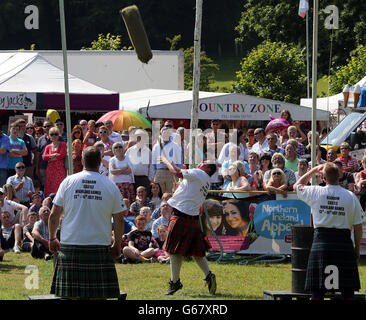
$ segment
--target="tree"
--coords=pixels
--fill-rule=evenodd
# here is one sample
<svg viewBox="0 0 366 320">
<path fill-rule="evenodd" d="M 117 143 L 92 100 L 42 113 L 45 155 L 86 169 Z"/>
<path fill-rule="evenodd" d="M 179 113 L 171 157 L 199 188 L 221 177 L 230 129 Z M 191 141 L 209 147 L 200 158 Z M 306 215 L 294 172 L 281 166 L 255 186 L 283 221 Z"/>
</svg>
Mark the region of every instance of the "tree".
<svg viewBox="0 0 366 320">
<path fill-rule="evenodd" d="M 293 45 L 289 45 L 279 42 L 272 42 L 266 41 L 250 52 L 248 56 L 241 61 L 241 70 L 237 71 L 236 77 L 237 79 L 234 83 L 233 88 L 235 92 L 276 100 L 294 103 L 299 103 L 301 97 L 305 96 L 306 92 L 306 69 L 303 51 Z"/>
<path fill-rule="evenodd" d="M 334 75 L 331 75 L 330 80 L 330 94 L 336 94 L 341 92 L 346 84 L 353 85 L 365 77 L 366 73 L 366 47 L 360 45 L 356 50 L 352 51 L 346 65 L 338 68 L 334 70 Z"/>
<path fill-rule="evenodd" d="M 109 33 L 105 36 L 103 34 L 99 34 L 98 39 L 91 42 L 91 47 L 83 47 L 82 50 L 120 50 L 121 48 L 121 36 L 119 35 L 116 36 Z"/>
</svg>

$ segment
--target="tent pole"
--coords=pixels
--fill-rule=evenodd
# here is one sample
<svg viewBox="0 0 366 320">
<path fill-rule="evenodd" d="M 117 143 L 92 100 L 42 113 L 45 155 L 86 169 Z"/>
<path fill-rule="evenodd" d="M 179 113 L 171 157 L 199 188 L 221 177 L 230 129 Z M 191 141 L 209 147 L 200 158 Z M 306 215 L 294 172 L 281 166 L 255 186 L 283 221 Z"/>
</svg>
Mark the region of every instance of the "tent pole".
<svg viewBox="0 0 366 320">
<path fill-rule="evenodd" d="M 202 4 L 203 0 L 196 0 L 196 12 L 194 38 L 194 56 L 193 79 L 193 95 L 191 112 L 190 133 L 190 146 L 189 151 L 190 167 L 192 168 L 196 167 L 195 158 L 195 152 L 196 138 L 194 134 L 197 130 L 198 126 L 198 106 L 199 98 L 200 76 L 200 61 L 201 39 L 202 11 Z"/>
<path fill-rule="evenodd" d="M 65 21 L 64 10 L 64 0 L 59 0 L 60 19 L 61 31 L 62 46 L 63 58 L 64 73 L 65 95 L 65 101 L 66 125 L 67 141 L 68 159 L 69 175 L 73 174 L 72 154 L 71 133 L 71 128 L 70 105 L 69 93 L 68 72 L 67 56 L 66 41 Z"/>
<path fill-rule="evenodd" d="M 311 155 L 312 167 L 316 167 L 316 119 L 317 97 L 317 67 L 318 45 L 318 18 L 319 0 L 314 0 L 313 15 L 313 48 L 312 61 L 313 59 L 312 66 L 312 124 L 312 136 Z M 315 175 L 312 178 L 312 185 L 315 185 Z"/>
</svg>

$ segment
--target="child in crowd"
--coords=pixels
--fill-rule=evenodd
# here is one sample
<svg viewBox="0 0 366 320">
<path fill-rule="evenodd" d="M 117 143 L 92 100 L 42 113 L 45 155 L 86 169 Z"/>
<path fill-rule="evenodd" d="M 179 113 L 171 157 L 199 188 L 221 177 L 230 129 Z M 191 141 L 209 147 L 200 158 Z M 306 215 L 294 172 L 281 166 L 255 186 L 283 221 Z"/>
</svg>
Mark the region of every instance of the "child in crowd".
<svg viewBox="0 0 366 320">
<path fill-rule="evenodd" d="M 271 176 L 268 182 L 266 187 L 268 192 L 272 193 L 276 192 L 278 193 L 282 193 L 283 197 L 286 198 L 287 196 L 287 186 L 286 177 L 283 171 L 279 168 L 272 169 Z"/>
<path fill-rule="evenodd" d="M 170 263 L 170 259 L 169 254 L 165 251 L 163 249 L 163 245 L 167 236 L 168 232 L 168 226 L 164 225 L 159 225 L 157 229 L 159 237 L 153 239 L 156 247 L 155 252 L 155 256 L 157 259 L 159 263 Z"/>
<path fill-rule="evenodd" d="M 29 211 L 27 217 L 28 224 L 26 224 L 23 228 L 23 236 L 22 251 L 27 252 L 31 252 L 32 247 L 34 243 L 34 239 L 32 235 L 33 228 L 35 223 L 38 219 L 38 213 Z"/>
<path fill-rule="evenodd" d="M 135 220 L 136 230 L 132 230 L 128 235 L 127 240 L 129 245 L 123 248 L 123 253 L 124 257 L 134 262 L 152 262 L 151 258 L 154 256 L 155 252 L 154 248 L 152 246 L 152 232 L 145 230 L 146 224 L 146 219 L 143 215 L 138 215 Z"/>
<path fill-rule="evenodd" d="M 139 214 L 145 216 L 146 220 L 146 223 L 145 230 L 150 231 L 151 231 L 152 227 L 153 221 L 151 218 L 151 211 L 150 207 L 145 206 L 141 208 Z"/>
<path fill-rule="evenodd" d="M 36 213 L 37 217 L 38 220 L 39 216 L 39 211 L 42 206 L 42 197 L 40 193 L 34 193 L 32 196 L 32 201 L 31 205 L 29 209 L 29 212 L 33 212 Z"/>
<path fill-rule="evenodd" d="M 45 197 L 44 193 L 41 189 L 41 184 L 40 180 L 36 179 L 35 179 L 33 183 L 34 185 L 35 193 L 39 193 L 41 196 L 42 201 L 43 201 Z"/>
</svg>

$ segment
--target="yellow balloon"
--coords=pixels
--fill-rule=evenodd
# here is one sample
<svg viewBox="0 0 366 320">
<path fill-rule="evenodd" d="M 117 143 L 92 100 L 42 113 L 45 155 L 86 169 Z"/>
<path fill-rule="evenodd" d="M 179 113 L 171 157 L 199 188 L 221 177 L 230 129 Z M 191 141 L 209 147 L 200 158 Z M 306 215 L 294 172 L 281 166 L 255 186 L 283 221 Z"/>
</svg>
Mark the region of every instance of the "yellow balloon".
<svg viewBox="0 0 366 320">
<path fill-rule="evenodd" d="M 55 121 L 59 119 L 60 119 L 59 113 L 56 110 L 52 109 L 48 109 L 46 115 L 47 119 L 53 122 L 54 125 L 55 123 Z"/>
</svg>

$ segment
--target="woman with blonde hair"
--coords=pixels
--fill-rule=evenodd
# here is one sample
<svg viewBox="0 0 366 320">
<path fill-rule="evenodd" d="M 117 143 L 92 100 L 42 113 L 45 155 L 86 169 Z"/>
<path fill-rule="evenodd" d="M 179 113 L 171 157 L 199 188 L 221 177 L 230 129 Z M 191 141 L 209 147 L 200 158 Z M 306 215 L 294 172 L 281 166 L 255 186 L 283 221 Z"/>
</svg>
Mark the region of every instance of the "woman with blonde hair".
<svg viewBox="0 0 366 320">
<path fill-rule="evenodd" d="M 271 175 L 269 180 L 266 185 L 266 188 L 269 193 L 278 193 L 282 194 L 285 199 L 287 196 L 287 184 L 286 177 L 283 171 L 279 168 L 275 168 L 271 170 Z"/>
<path fill-rule="evenodd" d="M 245 177 L 246 176 L 241 176 L 240 173 L 236 164 L 230 164 L 228 168 L 227 172 L 231 179 L 231 182 L 226 186 L 225 191 L 243 191 L 250 190 L 250 185 Z M 249 196 L 249 193 L 236 193 L 226 192 L 222 195 L 225 197 L 232 198 L 245 198 Z"/>
<path fill-rule="evenodd" d="M 13 201 L 19 203 L 21 203 L 20 202 L 17 196 L 16 191 L 13 185 L 8 183 L 3 186 L 3 188 L 5 192 L 5 198 L 3 199 Z"/>
</svg>

